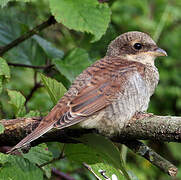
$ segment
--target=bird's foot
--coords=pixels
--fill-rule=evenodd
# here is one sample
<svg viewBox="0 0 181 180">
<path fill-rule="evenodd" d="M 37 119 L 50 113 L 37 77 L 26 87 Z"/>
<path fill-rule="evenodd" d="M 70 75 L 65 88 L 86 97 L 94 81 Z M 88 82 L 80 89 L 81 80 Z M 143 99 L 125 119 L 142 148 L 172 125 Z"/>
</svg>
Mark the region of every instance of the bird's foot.
<svg viewBox="0 0 181 180">
<path fill-rule="evenodd" d="M 131 122 L 137 120 L 141 120 L 147 117 L 149 117 L 153 116 L 153 113 L 141 112 L 136 112 L 134 116 L 131 118 Z"/>
</svg>

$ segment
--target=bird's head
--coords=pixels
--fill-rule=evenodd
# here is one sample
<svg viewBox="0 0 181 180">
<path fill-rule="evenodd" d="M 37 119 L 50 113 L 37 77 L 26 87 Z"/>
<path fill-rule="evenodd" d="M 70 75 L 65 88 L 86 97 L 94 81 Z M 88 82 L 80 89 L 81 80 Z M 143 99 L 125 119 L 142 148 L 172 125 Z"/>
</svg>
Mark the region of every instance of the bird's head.
<svg viewBox="0 0 181 180">
<path fill-rule="evenodd" d="M 107 54 L 105 55 L 112 57 L 119 57 L 132 61 L 136 61 L 146 64 L 154 65 L 154 61 L 156 57 L 161 56 L 167 56 L 167 52 L 160 48 L 159 48 L 150 36 L 144 33 L 136 31 L 130 31 L 132 32 L 128 32 L 121 35 L 111 42 L 108 47 Z"/>
</svg>

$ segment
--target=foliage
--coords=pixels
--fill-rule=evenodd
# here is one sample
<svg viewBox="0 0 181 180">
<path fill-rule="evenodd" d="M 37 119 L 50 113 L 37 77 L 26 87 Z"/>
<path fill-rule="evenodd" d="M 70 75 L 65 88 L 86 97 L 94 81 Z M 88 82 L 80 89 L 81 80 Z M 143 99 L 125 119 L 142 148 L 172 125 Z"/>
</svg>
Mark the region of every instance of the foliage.
<svg viewBox="0 0 181 180">
<path fill-rule="evenodd" d="M 54 104 L 55 105 L 58 101 L 64 94 L 66 92 L 66 88 L 60 83 L 53 79 L 47 77 L 42 74 L 41 75 L 41 79 L 45 87 L 46 88 L 51 99 Z"/>
<path fill-rule="evenodd" d="M 110 19 L 110 15 L 111 13 L 109 7 L 105 4 L 101 4 L 96 0 L 84 0 L 83 4 L 81 0 L 73 1 L 75 0 L 61 0 L 63 1 L 55 0 L 51 0 L 50 3 L 50 8 L 52 13 L 55 17 L 58 22 L 60 22 L 70 29 L 78 30 L 78 31 L 90 33 L 94 35 L 94 37 L 92 41 L 96 41 L 100 39 L 103 34 L 105 33 L 109 23 Z M 73 18 L 70 17 L 75 17 Z"/>
<path fill-rule="evenodd" d="M 7 179 L 13 179 L 15 180 L 24 179 L 31 180 L 29 179 L 39 180 L 43 179 L 43 174 L 41 170 L 37 168 L 35 164 L 32 163 L 28 160 L 24 158 L 16 156 L 7 155 L 0 153 L 0 161 L 1 165 L 0 174 L 0 179 L 4 180 Z"/>
<path fill-rule="evenodd" d="M 25 101 L 25 97 L 19 92 L 11 90 L 8 90 L 8 94 L 10 98 L 10 99 L 9 103 L 13 106 L 14 106 L 15 111 L 14 109 L 15 115 L 17 117 L 21 117 L 25 115 L 25 109 L 24 105 Z"/>
<path fill-rule="evenodd" d="M 0 58 L 0 119 L 6 119 L 16 117 L 29 117 L 46 114 L 66 91 L 77 75 L 96 60 L 104 56 L 106 52 L 106 48 L 110 41 L 120 34 L 127 31 L 134 30 L 138 30 L 149 33 L 157 42 L 161 48 L 165 49 L 169 55 L 167 58 L 155 60 L 160 73 L 160 82 L 155 94 L 151 100 L 149 111 L 161 115 L 181 115 L 181 83 L 180 58 L 179 51 L 181 44 L 181 2 L 178 0 L 173 1 L 165 0 L 155 0 L 151 1 L 143 0 L 110 0 L 106 3 L 101 3 L 97 0 L 42 0 L 38 1 L 34 0 L 0 0 L 0 53 L 2 48 L 24 34 L 34 27 L 45 21 L 53 14 L 59 23 L 47 28 L 7 51 Z M 66 158 L 55 161 L 61 154 L 64 145 L 57 143 L 50 143 L 40 145 L 33 148 L 26 154 L 22 153 L 22 156 L 17 156 L 0 154 L 0 179 L 38 179 L 56 178 L 51 171 L 53 167 L 64 173 L 69 174 L 76 179 L 95 179 L 94 175 L 103 178 L 99 170 L 101 169 L 106 170 L 105 175 L 112 178 L 125 179 L 127 172 L 131 179 L 151 180 L 171 179 L 146 161 L 128 151 L 126 155 L 126 168 L 122 160 L 116 146 L 103 137 L 86 137 L 80 140 L 83 144 L 66 144 L 65 151 Z M 162 155 L 167 157 L 172 162 L 177 162 L 178 167 L 181 168 L 181 157 L 178 151 L 180 144 L 164 144 L 148 142 L 154 148 Z M 85 163 L 89 171 L 82 167 L 81 163 Z M 0 133 L 4 131 L 4 127 L 0 125 Z M 23 67 L 12 65 L 16 64 L 27 65 Z M 41 168 L 39 167 L 47 162 L 51 162 Z M 102 143 L 94 144 L 93 140 Z M 181 178 L 181 173 L 179 173 L 177 178 Z M 124 176 L 120 173 L 120 169 L 123 172 Z"/>
<path fill-rule="evenodd" d="M 78 48 L 74 49 L 69 53 L 68 54 L 65 58 L 61 59 L 53 59 L 53 61 L 55 64 L 59 72 L 65 76 L 70 82 L 74 82 L 72 81 L 86 68 L 90 65 L 91 65 L 91 61 L 89 60 L 89 56 L 86 50 Z"/>
<path fill-rule="evenodd" d="M 11 78 L 10 77 L 10 72 L 9 67 L 6 62 L 3 58 L 0 58 L 0 94 L 2 92 L 3 88 L 3 84 L 4 80 Z"/>
</svg>

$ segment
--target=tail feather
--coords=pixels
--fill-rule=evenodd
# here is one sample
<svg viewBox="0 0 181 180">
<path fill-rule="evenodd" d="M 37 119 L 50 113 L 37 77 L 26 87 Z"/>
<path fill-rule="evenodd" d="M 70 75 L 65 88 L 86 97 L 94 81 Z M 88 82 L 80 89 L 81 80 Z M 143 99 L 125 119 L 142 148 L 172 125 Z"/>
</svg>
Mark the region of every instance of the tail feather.
<svg viewBox="0 0 181 180">
<path fill-rule="evenodd" d="M 50 123 L 52 124 L 49 123 L 46 125 L 43 123 L 38 126 L 33 132 L 28 135 L 23 139 L 9 151 L 6 153 L 10 153 L 17 149 L 18 149 L 30 143 L 38 138 L 44 134 L 48 131 L 53 128 L 54 122 Z"/>
</svg>

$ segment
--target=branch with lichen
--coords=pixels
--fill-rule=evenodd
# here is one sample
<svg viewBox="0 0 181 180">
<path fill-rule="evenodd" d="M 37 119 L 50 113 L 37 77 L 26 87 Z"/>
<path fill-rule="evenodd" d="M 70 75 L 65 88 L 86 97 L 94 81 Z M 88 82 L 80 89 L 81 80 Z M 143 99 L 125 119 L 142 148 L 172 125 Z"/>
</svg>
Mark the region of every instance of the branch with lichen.
<svg viewBox="0 0 181 180">
<path fill-rule="evenodd" d="M 137 154 L 145 158 L 158 167 L 164 172 L 165 172 L 171 176 L 175 176 L 177 173 L 177 168 L 172 164 L 168 161 L 159 155 L 150 148 L 145 145 L 141 142 L 136 139 L 143 140 L 154 140 L 170 142 L 181 142 L 181 117 L 159 116 L 154 115 L 152 116 L 146 116 L 140 119 L 138 118 L 133 120 L 128 123 L 119 136 L 112 137 L 111 139 L 112 141 L 124 144 L 132 150 Z M 38 125 L 42 118 L 38 117 L 32 118 L 20 118 L 9 120 L 0 120 L 0 122 L 5 128 L 4 134 L 0 134 L 0 146 L 13 146 L 28 134 L 34 130 Z M 65 143 L 79 143 L 74 139 L 80 137 L 85 134 L 90 133 L 99 133 L 94 130 L 90 129 L 91 130 L 83 129 L 75 129 L 68 128 L 61 130 L 54 130 L 47 133 L 38 139 L 31 143 L 31 147 L 41 143 L 46 142 L 51 142 L 55 141 Z"/>
</svg>

